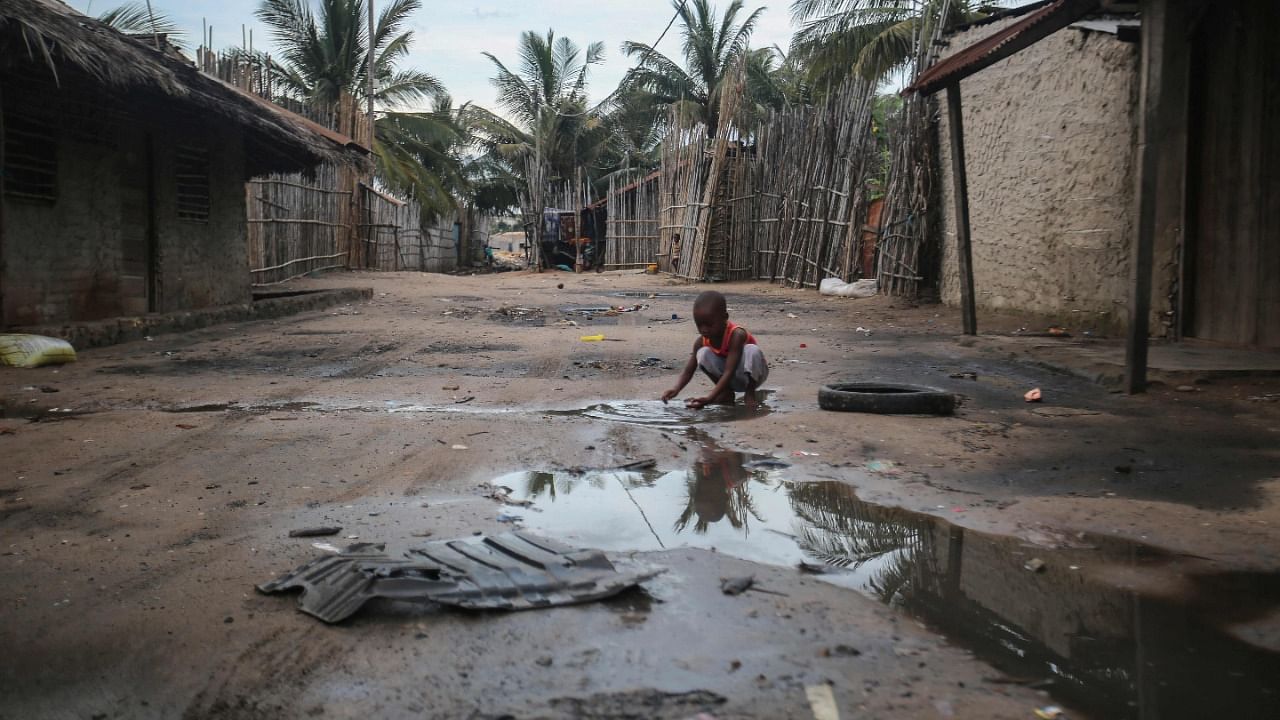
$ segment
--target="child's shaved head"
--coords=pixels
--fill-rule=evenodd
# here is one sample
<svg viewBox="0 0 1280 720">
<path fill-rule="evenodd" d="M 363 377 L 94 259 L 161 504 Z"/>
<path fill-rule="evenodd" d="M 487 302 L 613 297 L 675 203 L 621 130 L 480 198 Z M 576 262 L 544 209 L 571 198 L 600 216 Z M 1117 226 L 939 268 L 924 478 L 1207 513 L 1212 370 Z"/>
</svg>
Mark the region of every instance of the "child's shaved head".
<svg viewBox="0 0 1280 720">
<path fill-rule="evenodd" d="M 727 304 L 724 295 L 716 291 L 704 291 L 697 296 L 694 303 L 694 313 L 701 311 L 712 313 L 716 315 L 727 314 Z"/>
</svg>

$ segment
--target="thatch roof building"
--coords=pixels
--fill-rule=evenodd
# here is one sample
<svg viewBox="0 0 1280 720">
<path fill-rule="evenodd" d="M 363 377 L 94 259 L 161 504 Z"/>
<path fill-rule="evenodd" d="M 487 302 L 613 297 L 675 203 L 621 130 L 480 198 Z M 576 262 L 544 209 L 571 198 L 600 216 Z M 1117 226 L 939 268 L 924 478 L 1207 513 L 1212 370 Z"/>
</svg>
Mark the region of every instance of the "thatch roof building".
<svg viewBox="0 0 1280 720">
<path fill-rule="evenodd" d="M 204 74 L 160 39 L 129 37 L 54 0 L 5 0 L 0 5 L 0 229 L 0 327 L 64 323 L 249 302 L 251 296 L 246 239 L 246 180 L 266 173 L 308 171 L 322 164 L 367 167 L 368 151 L 347 137 Z"/>
</svg>

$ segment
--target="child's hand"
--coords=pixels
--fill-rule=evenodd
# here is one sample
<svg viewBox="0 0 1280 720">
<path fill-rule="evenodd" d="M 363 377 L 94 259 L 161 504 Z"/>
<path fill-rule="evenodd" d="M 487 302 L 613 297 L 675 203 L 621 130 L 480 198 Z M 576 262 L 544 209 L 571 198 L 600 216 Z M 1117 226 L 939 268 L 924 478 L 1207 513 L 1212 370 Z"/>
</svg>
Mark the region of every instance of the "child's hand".
<svg viewBox="0 0 1280 720">
<path fill-rule="evenodd" d="M 686 407 L 693 409 L 702 409 L 710 402 L 710 398 L 701 397 L 696 398 L 691 398 L 686 401 Z"/>
<path fill-rule="evenodd" d="M 679 391 L 678 389 L 669 389 L 661 395 L 661 399 L 664 404 L 675 398 L 678 395 Z"/>
</svg>

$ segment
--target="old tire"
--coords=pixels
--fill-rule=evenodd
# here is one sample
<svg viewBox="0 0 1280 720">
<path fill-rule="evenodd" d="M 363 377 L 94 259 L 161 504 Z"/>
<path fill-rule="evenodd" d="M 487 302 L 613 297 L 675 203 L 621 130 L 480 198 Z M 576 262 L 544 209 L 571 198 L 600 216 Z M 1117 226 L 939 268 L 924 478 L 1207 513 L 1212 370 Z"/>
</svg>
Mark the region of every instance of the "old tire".
<svg viewBox="0 0 1280 720">
<path fill-rule="evenodd" d="M 819 391 L 819 404 L 822 409 L 836 411 L 888 414 L 908 414 L 949 415 L 953 413 L 957 404 L 955 395 L 930 387 L 881 383 L 838 383 L 824 386 Z"/>
</svg>

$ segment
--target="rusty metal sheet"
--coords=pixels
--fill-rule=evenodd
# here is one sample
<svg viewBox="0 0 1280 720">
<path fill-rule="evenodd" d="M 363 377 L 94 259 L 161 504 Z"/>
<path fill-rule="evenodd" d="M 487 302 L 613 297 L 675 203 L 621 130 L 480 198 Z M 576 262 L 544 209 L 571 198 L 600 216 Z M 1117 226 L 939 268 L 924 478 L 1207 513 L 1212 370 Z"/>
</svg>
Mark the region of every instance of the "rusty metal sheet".
<svg viewBox="0 0 1280 720">
<path fill-rule="evenodd" d="M 263 594 L 302 589 L 299 610 L 329 623 L 337 623 L 358 611 L 371 598 L 434 602 L 474 609 L 521 610 L 587 602 L 609 597 L 657 575 L 661 571 L 647 568 L 621 571 L 601 551 L 575 549 L 557 542 L 524 533 L 514 532 L 489 537 L 431 542 L 395 558 L 385 552 L 385 545 L 363 543 L 350 546 L 340 553 L 323 556 L 256 588 Z"/>
</svg>

